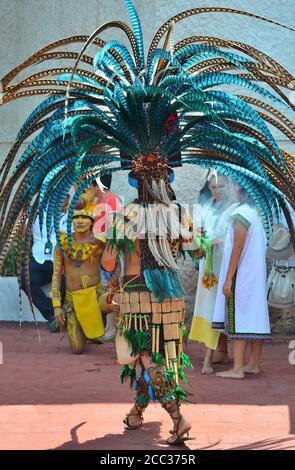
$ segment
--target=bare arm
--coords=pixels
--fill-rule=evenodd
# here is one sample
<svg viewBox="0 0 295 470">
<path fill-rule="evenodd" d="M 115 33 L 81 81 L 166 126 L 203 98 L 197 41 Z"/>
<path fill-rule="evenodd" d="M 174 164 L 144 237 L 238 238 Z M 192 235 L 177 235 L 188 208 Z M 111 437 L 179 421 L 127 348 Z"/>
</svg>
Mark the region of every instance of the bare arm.
<svg viewBox="0 0 295 470">
<path fill-rule="evenodd" d="M 120 269 L 120 264 L 119 259 L 117 259 L 116 266 L 113 273 L 112 277 L 110 278 L 108 282 L 108 287 L 113 291 L 111 292 L 115 292 L 119 289 L 120 281 L 120 274 L 121 276 Z"/>
<path fill-rule="evenodd" d="M 244 246 L 248 228 L 240 222 L 236 221 L 234 225 L 234 242 L 227 274 L 225 282 L 223 286 L 223 292 L 226 297 L 232 297 L 232 280 L 235 273 L 237 269 Z"/>
<path fill-rule="evenodd" d="M 58 245 L 56 245 L 54 252 L 54 267 L 52 279 L 52 302 L 54 309 L 54 313 L 57 321 L 60 326 L 64 326 L 64 316 L 62 307 L 61 302 L 61 280 L 64 266 L 63 255 Z"/>
</svg>

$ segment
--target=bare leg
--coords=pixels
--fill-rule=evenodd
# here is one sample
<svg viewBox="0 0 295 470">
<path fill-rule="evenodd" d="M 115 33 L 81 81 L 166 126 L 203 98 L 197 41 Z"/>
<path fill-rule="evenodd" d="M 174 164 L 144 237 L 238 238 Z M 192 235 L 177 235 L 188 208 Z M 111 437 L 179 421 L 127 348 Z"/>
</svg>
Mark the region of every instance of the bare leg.
<svg viewBox="0 0 295 470">
<path fill-rule="evenodd" d="M 174 425 L 170 438 L 168 438 L 167 443 L 173 445 L 182 443 L 186 438 L 186 436 L 191 428 L 191 424 L 189 422 L 180 412 L 178 400 L 172 397 L 174 389 L 174 383 L 172 379 L 168 380 L 164 368 L 155 364 L 152 360 L 150 355 L 147 352 L 140 355 L 140 361 L 143 367 L 147 372 L 151 383 L 155 398 L 160 401 L 162 407 L 168 412 L 172 419 Z M 140 381 L 136 396 L 134 405 L 123 422 L 127 425 L 127 429 L 135 429 L 141 425 L 143 420 L 142 414 L 149 402 L 148 386 L 143 376 Z"/>
<path fill-rule="evenodd" d="M 124 424 L 126 424 L 125 429 L 132 430 L 137 428 L 142 425 L 143 420 L 142 415 L 142 410 L 139 408 L 134 404 L 130 410 L 128 414 L 124 420 Z M 127 421 L 128 418 L 128 423 Z"/>
<path fill-rule="evenodd" d="M 228 378 L 235 378 L 240 379 L 244 378 L 244 358 L 247 344 L 247 340 L 234 340 L 234 364 L 233 368 L 227 371 L 218 373 L 216 375 L 217 377 Z"/>
<path fill-rule="evenodd" d="M 212 364 L 221 363 L 227 363 L 229 362 L 227 344 L 227 339 L 226 335 L 222 334 L 220 334 L 220 336 L 218 344 L 217 351 L 214 351 L 213 357 Z"/>
<path fill-rule="evenodd" d="M 108 296 L 109 296 L 108 292 L 102 292 L 104 293 L 98 295 L 98 300 L 100 309 L 103 315 L 106 316 L 106 323 L 103 340 L 106 341 L 110 341 L 114 339 L 116 333 L 115 318 L 116 320 L 117 309 L 118 305 L 111 307 L 113 306 L 108 303 Z"/>
<path fill-rule="evenodd" d="M 123 421 L 125 425 L 125 429 L 132 430 L 137 428 L 142 425 L 143 421 L 143 413 L 145 409 L 148 405 L 150 400 L 148 391 L 148 387 L 145 380 L 142 375 L 135 395 L 135 402 Z M 155 365 L 152 361 L 150 356 L 147 352 L 140 354 L 140 361 L 145 370 Z"/>
<path fill-rule="evenodd" d="M 205 356 L 202 370 L 202 374 L 212 374 L 213 372 L 212 362 L 213 350 L 209 348 L 206 348 L 206 352 Z"/>
<path fill-rule="evenodd" d="M 71 349 L 74 354 L 80 354 L 84 351 L 86 343 L 86 338 L 84 333 L 77 318 L 76 314 L 73 309 L 71 313 L 67 315 L 67 328 L 69 341 Z"/>
<path fill-rule="evenodd" d="M 156 367 L 156 364 L 152 361 L 151 356 L 147 353 L 149 352 L 145 352 L 140 354 L 140 360 L 145 370 L 151 367 Z"/>
<path fill-rule="evenodd" d="M 177 398 L 173 398 L 175 385 L 172 378 L 167 380 L 165 371 L 161 366 L 156 369 L 152 368 L 151 372 L 149 373 L 154 389 L 156 391 L 156 398 L 160 401 L 161 405 L 169 414 L 174 424 L 173 428 L 170 432 L 171 436 L 167 440 L 167 444 L 174 445 L 181 444 L 188 438 L 188 434 L 191 428 L 191 424 L 180 411 L 180 405 Z"/>
<path fill-rule="evenodd" d="M 179 404 L 175 399 L 170 401 L 166 401 L 162 403 L 162 407 L 168 412 L 172 419 L 174 424 L 174 427 L 172 431 L 170 431 L 172 435 L 167 439 L 167 443 L 171 445 L 175 445 L 182 444 L 188 437 L 189 432 L 191 428 L 191 424 L 180 412 L 180 408 Z"/>
<path fill-rule="evenodd" d="M 257 374 L 261 372 L 260 364 L 260 360 L 263 344 L 263 340 L 252 340 L 251 343 L 251 354 L 249 360 L 249 362 L 245 365 L 244 370 L 244 372 L 248 373 Z"/>
</svg>

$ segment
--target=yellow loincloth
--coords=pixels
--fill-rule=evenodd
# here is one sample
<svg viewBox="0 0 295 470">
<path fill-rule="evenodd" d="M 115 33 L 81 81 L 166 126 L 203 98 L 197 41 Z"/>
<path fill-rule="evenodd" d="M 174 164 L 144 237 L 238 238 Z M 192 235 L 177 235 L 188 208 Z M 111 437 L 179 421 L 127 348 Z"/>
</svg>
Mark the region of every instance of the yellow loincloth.
<svg viewBox="0 0 295 470">
<path fill-rule="evenodd" d="M 103 322 L 102 315 L 97 297 L 97 289 L 101 287 L 101 283 L 99 285 L 81 289 L 80 290 L 72 291 L 71 292 L 67 291 L 66 296 L 66 300 L 71 301 L 73 304 L 76 315 L 86 337 L 92 339 L 100 337 L 104 335 L 104 326 Z"/>
</svg>

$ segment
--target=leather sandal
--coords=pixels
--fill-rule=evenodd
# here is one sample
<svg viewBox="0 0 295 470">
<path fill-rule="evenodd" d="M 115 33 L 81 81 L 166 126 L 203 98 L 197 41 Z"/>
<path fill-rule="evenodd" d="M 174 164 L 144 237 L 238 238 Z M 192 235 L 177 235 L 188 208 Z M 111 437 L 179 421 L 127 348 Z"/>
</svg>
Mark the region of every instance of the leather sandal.
<svg viewBox="0 0 295 470">
<path fill-rule="evenodd" d="M 124 425 L 124 429 L 129 430 L 134 430 L 138 428 L 142 425 L 143 421 L 142 410 L 140 410 L 136 409 L 135 412 L 129 412 L 126 416 L 123 421 Z M 136 425 L 134 425 L 130 424 L 129 419 L 132 416 L 136 416 L 140 421 L 140 423 Z"/>
<path fill-rule="evenodd" d="M 189 432 L 191 428 L 191 425 L 189 424 L 184 428 L 180 434 L 179 432 L 179 428 L 181 421 L 183 417 L 181 414 L 178 418 L 173 418 L 172 417 L 173 421 L 177 421 L 177 425 L 175 430 L 171 431 L 170 430 L 171 435 L 172 436 L 168 438 L 166 442 L 170 445 L 178 445 L 183 443 L 188 440 L 193 439 L 189 437 Z"/>
<path fill-rule="evenodd" d="M 166 442 L 170 445 L 177 445 L 181 444 L 185 441 L 191 439 L 190 437 L 189 439 L 189 432 L 191 428 L 191 426 L 189 422 L 186 427 L 180 432 L 182 433 L 179 432 L 180 424 L 183 418 L 182 414 L 180 413 L 179 406 L 178 404 L 174 402 L 174 403 L 164 406 L 166 410 L 170 415 L 174 423 L 175 427 L 176 428 L 170 431 L 169 431 L 171 435 L 167 440 Z"/>
</svg>

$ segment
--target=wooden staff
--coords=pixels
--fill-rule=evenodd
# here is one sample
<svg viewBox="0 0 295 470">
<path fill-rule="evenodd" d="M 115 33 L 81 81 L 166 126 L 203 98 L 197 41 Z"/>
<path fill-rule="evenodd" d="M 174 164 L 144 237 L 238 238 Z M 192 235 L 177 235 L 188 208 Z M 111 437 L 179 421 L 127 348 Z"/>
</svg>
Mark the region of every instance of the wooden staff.
<svg viewBox="0 0 295 470">
<path fill-rule="evenodd" d="M 166 364 L 167 368 L 169 368 L 169 364 L 168 353 L 168 347 L 166 342 L 165 345 L 165 352 Z"/>
<path fill-rule="evenodd" d="M 144 318 L 146 330 L 150 329 L 149 328 L 147 319 L 147 315 L 144 315 Z"/>
<path fill-rule="evenodd" d="M 171 360 L 175 360 L 177 359 L 176 352 L 176 348 L 175 341 L 169 341 L 168 344 L 168 351 L 169 359 Z"/>
<path fill-rule="evenodd" d="M 178 370 L 177 363 L 175 360 L 173 364 L 174 365 L 175 379 L 176 384 L 179 384 L 178 375 Z"/>
<path fill-rule="evenodd" d="M 140 313 L 139 318 L 140 331 L 142 331 L 142 316 Z"/>
</svg>

